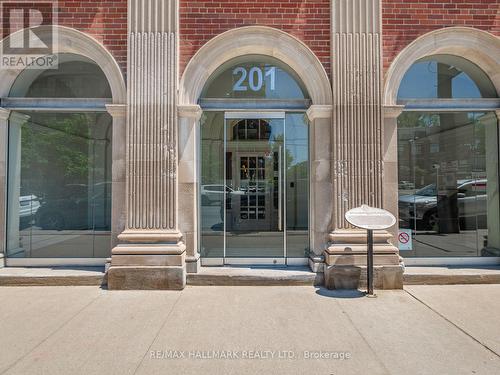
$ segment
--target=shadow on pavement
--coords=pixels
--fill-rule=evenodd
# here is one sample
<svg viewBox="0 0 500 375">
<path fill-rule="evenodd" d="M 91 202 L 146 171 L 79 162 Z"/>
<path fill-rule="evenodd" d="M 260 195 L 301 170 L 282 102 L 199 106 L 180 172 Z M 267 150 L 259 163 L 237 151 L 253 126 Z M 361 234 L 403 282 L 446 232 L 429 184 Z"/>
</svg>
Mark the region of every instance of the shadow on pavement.
<svg viewBox="0 0 500 375">
<path fill-rule="evenodd" d="M 345 298 L 343 299 L 360 298 L 365 297 L 366 293 L 358 290 L 330 290 L 322 287 L 316 290 L 316 294 L 317 294 L 321 296 L 333 298 Z"/>
</svg>

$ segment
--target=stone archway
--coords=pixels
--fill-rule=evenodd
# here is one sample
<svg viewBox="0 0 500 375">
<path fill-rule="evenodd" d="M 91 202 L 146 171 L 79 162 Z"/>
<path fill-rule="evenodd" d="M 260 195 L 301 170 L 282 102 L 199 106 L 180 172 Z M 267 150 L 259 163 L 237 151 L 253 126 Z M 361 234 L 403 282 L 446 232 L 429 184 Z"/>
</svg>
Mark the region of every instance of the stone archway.
<svg viewBox="0 0 500 375">
<path fill-rule="evenodd" d="M 332 109 L 332 90 L 328 76 L 322 64 L 316 56 L 303 42 L 281 30 L 262 26 L 248 26 L 227 31 L 215 37 L 200 48 L 187 65 L 180 83 L 178 106 L 179 122 L 179 225 L 185 239 L 187 255 L 186 260 L 188 272 L 196 272 L 199 264 L 198 243 L 198 160 L 198 120 L 202 113 L 198 100 L 205 84 L 218 67 L 236 57 L 252 54 L 271 56 L 288 65 L 303 82 L 312 100 L 312 104 L 307 113 L 311 126 L 310 135 L 311 191 L 310 216 L 311 249 L 320 249 L 322 246 L 315 243 L 324 242 L 328 235 L 331 212 L 330 203 L 331 199 L 330 136 Z"/>
<path fill-rule="evenodd" d="M 399 53 L 392 63 L 386 74 L 383 101 L 385 106 L 395 106 L 398 92 L 401 81 L 404 75 L 414 62 L 425 57 L 438 54 L 456 55 L 465 58 L 480 67 L 489 77 L 493 83 L 498 93 L 500 93 L 500 39 L 487 32 L 472 28 L 464 27 L 451 27 L 449 28 L 441 29 L 427 33 L 415 40 Z"/>
<path fill-rule="evenodd" d="M 54 28 L 56 29 L 57 41 L 56 49 L 58 53 L 71 53 L 84 56 L 94 61 L 103 71 L 109 83 L 112 93 L 113 104 L 126 104 L 126 88 L 124 78 L 119 66 L 109 51 L 98 41 L 89 35 L 75 29 L 61 26 L 38 27 L 38 35 L 43 36 L 44 33 L 52 33 Z M 6 97 L 14 81 L 21 70 L 2 69 L 0 72 L 0 97 Z M 16 33 L 23 32 L 22 30 Z"/>
<path fill-rule="evenodd" d="M 249 54 L 258 54 L 275 57 L 285 63 L 299 75 L 306 87 L 314 105 L 332 105 L 332 92 L 327 74 L 323 66 L 317 57 L 303 42 L 287 33 L 274 28 L 262 26 L 248 26 L 227 31 L 213 38 L 198 50 L 187 65 L 180 82 L 179 99 L 179 105 L 197 104 L 198 98 L 207 80 L 220 65 L 233 58 Z"/>
</svg>

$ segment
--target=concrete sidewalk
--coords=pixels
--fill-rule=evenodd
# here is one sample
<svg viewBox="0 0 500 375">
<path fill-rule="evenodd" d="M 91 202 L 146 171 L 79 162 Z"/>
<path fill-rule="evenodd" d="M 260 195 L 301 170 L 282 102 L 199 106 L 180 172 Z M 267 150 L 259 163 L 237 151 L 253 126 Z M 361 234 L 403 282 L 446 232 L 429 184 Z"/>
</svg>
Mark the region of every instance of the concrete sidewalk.
<svg viewBox="0 0 500 375">
<path fill-rule="evenodd" d="M 369 299 L 356 292 L 337 292 L 305 286 L 283 287 L 189 287 L 180 292 L 168 291 L 109 291 L 93 287 L 0 287 L 0 374 L 270 374 L 454 374 L 500 374 L 500 285 L 473 285 L 468 286 L 411 286 L 405 291 L 379 291 L 377 299 Z"/>
</svg>

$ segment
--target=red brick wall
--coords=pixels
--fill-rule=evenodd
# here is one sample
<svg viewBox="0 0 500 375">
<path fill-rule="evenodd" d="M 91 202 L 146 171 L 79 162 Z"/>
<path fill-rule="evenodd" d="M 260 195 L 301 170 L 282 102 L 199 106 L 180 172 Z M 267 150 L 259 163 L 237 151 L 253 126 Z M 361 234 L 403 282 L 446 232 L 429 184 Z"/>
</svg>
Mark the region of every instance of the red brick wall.
<svg viewBox="0 0 500 375">
<path fill-rule="evenodd" d="M 126 71 L 127 48 L 127 0 L 58 0 L 58 24 L 76 29 L 89 34 L 99 41 L 112 53 L 124 72 Z M 15 8 L 29 7 L 31 3 L 17 3 Z M 8 31 L 3 29 L 3 37 L 7 35 Z M 32 4 L 40 4 L 41 0 Z"/>
<path fill-rule="evenodd" d="M 326 72 L 330 75 L 330 0 L 184 0 L 180 0 L 180 56 L 181 74 L 190 59 L 202 45 L 215 36 L 225 31 L 238 27 L 252 25 L 262 25 L 277 28 L 287 32 L 305 42 L 313 51 L 324 65 Z"/>
<path fill-rule="evenodd" d="M 469 26 L 484 30 L 500 36 L 500 0 L 383 0 L 383 34 L 384 66 L 386 70 L 398 53 L 406 46 L 419 36 L 433 30 L 453 26 Z"/>
</svg>

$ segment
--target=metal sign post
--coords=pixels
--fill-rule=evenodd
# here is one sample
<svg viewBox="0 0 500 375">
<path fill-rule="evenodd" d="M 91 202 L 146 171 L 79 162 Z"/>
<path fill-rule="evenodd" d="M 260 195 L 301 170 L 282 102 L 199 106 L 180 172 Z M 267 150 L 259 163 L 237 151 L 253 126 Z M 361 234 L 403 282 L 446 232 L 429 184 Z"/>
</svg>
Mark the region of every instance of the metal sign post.
<svg viewBox="0 0 500 375">
<path fill-rule="evenodd" d="M 389 212 L 382 209 L 370 207 L 366 205 L 362 205 L 361 207 L 355 208 L 348 211 L 345 215 L 345 219 L 353 226 L 367 230 L 367 297 L 375 297 L 373 285 L 374 281 L 374 274 L 373 231 L 386 229 L 392 226 L 396 223 L 396 218 Z"/>
</svg>

